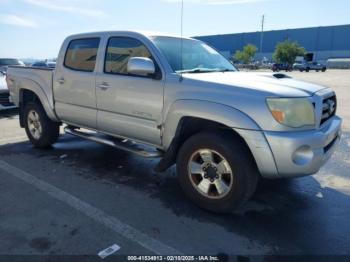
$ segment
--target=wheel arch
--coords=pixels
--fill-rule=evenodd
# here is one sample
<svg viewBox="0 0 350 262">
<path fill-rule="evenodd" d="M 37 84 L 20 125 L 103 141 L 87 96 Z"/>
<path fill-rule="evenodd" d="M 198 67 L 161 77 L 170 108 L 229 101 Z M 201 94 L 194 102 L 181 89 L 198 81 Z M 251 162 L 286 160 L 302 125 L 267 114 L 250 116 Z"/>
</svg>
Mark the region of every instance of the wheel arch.
<svg viewBox="0 0 350 262">
<path fill-rule="evenodd" d="M 28 80 L 24 82 L 26 83 L 20 82 L 18 85 L 18 93 L 19 97 L 18 98 L 18 102 L 20 110 L 20 123 L 22 128 L 23 126 L 23 109 L 26 103 L 30 101 L 34 101 L 40 103 L 41 105 L 44 109 L 47 115 L 52 121 L 59 122 L 59 121 L 54 111 L 53 107 L 50 103 L 45 93 L 39 85 L 33 81 Z"/>
<path fill-rule="evenodd" d="M 166 152 L 163 158 L 156 167 L 156 171 L 160 172 L 164 171 L 176 162 L 176 157 L 179 150 L 183 143 L 190 137 L 197 133 L 206 131 L 210 132 L 219 131 L 235 137 L 244 143 L 250 152 L 250 148 L 243 137 L 234 129 L 238 128 L 254 130 L 260 130 L 260 127 L 248 116 L 242 112 L 231 107 L 207 101 L 189 100 L 182 100 L 173 104 L 166 118 L 163 136 L 163 145 Z"/>
<path fill-rule="evenodd" d="M 166 150 L 169 147 L 182 125 L 190 120 L 187 119 L 201 119 L 201 121 L 208 121 L 211 123 L 215 123 L 228 129 L 236 128 L 254 130 L 262 130 L 254 120 L 244 113 L 232 107 L 213 102 L 200 100 L 177 100 L 169 109 L 164 122 L 165 122 L 163 134 L 163 145 Z"/>
</svg>

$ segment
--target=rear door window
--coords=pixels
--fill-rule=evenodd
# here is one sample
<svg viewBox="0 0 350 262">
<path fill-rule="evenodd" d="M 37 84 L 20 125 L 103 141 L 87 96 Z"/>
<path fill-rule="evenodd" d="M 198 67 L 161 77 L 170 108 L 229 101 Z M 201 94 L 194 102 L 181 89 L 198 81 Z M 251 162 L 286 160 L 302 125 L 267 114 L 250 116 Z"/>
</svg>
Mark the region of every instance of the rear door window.
<svg viewBox="0 0 350 262">
<path fill-rule="evenodd" d="M 89 72 L 93 72 L 95 68 L 96 60 L 100 39 L 98 38 L 88 38 L 84 39 L 71 40 L 67 49 L 64 63 L 65 67 L 73 70 Z"/>
</svg>

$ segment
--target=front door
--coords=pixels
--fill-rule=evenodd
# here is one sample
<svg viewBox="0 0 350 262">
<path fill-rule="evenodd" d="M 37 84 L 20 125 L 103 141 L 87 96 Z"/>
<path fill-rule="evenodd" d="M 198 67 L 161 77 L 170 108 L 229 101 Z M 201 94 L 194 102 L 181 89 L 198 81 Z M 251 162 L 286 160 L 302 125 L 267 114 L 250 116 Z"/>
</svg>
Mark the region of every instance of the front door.
<svg viewBox="0 0 350 262">
<path fill-rule="evenodd" d="M 63 63 L 55 72 L 54 87 L 55 106 L 56 112 L 60 119 L 70 124 L 96 129 L 96 120 L 97 116 L 95 86 L 95 67 L 100 38 L 86 38 L 73 40 L 69 43 Z"/>
<path fill-rule="evenodd" d="M 158 126 L 162 123 L 163 93 L 164 81 L 154 79 L 150 77 L 144 77 L 129 75 L 127 71 L 127 66 L 128 60 L 132 57 L 145 57 L 153 59 L 152 55 L 146 46 L 138 39 L 126 37 L 113 37 L 108 40 L 103 70 L 104 71 L 97 74 L 96 79 L 97 115 L 97 121 L 98 129 L 107 133 L 114 134 L 124 137 L 146 142 L 153 145 L 161 145 L 161 140 L 160 129 Z"/>
</svg>

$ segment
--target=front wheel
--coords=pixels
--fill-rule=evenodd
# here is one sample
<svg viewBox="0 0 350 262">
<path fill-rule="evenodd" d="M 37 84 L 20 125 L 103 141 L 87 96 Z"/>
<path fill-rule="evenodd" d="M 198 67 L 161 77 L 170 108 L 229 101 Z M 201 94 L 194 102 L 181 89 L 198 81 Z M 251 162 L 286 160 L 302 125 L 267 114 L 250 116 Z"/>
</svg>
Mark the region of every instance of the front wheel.
<svg viewBox="0 0 350 262">
<path fill-rule="evenodd" d="M 221 213 L 226 213 L 231 212 L 240 207 L 252 196 L 256 189 L 258 178 L 258 173 L 255 162 L 245 144 L 239 139 L 232 135 L 209 133 L 201 133 L 193 136 L 183 144 L 179 152 L 177 160 L 177 171 L 180 184 L 187 196 L 195 203 L 199 206 L 210 211 Z"/>
<path fill-rule="evenodd" d="M 45 111 L 41 105 L 37 103 L 33 102 L 29 102 L 25 105 L 24 112 L 24 117 L 25 129 L 28 137 L 32 144 L 36 147 L 41 148 L 45 148 L 50 146 L 56 142 L 59 136 L 59 123 L 54 122 L 48 118 Z"/>
</svg>

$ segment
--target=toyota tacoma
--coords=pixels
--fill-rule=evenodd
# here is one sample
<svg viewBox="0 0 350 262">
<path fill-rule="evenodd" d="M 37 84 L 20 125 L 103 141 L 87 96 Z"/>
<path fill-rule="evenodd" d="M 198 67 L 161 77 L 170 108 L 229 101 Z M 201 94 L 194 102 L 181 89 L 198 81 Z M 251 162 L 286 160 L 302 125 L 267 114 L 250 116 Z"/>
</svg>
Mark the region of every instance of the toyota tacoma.
<svg viewBox="0 0 350 262">
<path fill-rule="evenodd" d="M 55 69 L 10 67 L 7 72 L 7 81 L 13 101 L 20 109 L 20 125 L 25 129 L 29 139 L 36 148 L 48 147 L 58 141 L 60 125 L 64 124 L 66 133 L 128 151 L 144 157 L 160 158 L 155 170 L 161 173 L 176 164 L 179 182 L 186 195 L 200 207 L 216 212 L 229 212 L 239 208 L 253 195 L 260 177 L 270 179 L 299 177 L 314 174 L 323 166 L 333 153 L 340 139 L 342 120 L 336 115 L 337 101 L 334 91 L 326 87 L 295 80 L 286 75 L 277 73 L 256 73 L 240 72 L 227 60 L 215 50 L 201 41 L 162 34 L 121 31 L 90 33 L 70 36 L 63 42 Z"/>
</svg>

